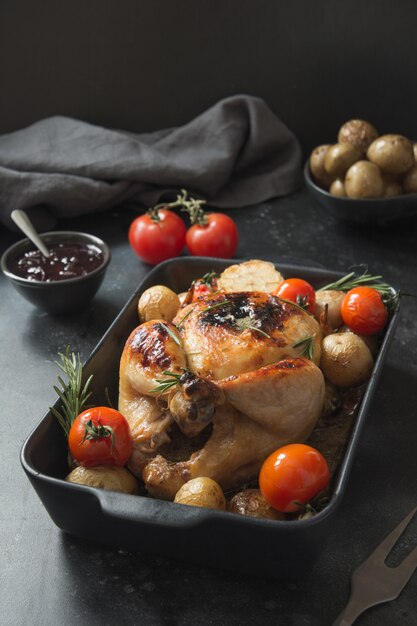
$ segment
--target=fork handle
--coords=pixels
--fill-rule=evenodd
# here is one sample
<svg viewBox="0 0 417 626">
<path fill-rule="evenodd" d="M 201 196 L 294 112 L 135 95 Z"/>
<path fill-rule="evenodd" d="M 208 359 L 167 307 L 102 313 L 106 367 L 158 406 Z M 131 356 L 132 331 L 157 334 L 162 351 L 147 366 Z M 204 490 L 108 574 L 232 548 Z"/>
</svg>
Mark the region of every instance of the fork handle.
<svg viewBox="0 0 417 626">
<path fill-rule="evenodd" d="M 351 597 L 349 601 L 344 609 L 339 615 L 334 622 L 332 626 L 351 626 L 356 620 L 359 615 L 366 610 L 369 606 Z"/>
</svg>

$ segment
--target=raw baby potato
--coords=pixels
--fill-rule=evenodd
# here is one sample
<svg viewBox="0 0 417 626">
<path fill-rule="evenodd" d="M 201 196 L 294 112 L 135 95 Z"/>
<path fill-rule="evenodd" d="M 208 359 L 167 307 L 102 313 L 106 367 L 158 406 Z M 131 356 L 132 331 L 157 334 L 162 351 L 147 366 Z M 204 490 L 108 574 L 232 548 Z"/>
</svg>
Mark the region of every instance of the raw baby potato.
<svg viewBox="0 0 417 626">
<path fill-rule="evenodd" d="M 321 186 L 327 190 L 333 181 L 334 177 L 327 173 L 324 166 L 324 163 L 327 152 L 330 147 L 330 144 L 325 144 L 317 147 L 312 151 L 309 162 L 311 172 L 315 181 Z"/>
<path fill-rule="evenodd" d="M 350 167 L 346 174 L 345 185 L 347 196 L 351 198 L 377 198 L 382 196 L 384 191 L 384 185 L 380 169 L 376 165 L 365 160 L 361 160 Z"/>
<path fill-rule="evenodd" d="M 355 147 L 360 153 L 364 157 L 369 146 L 378 136 L 378 133 L 375 127 L 370 123 L 364 120 L 354 119 L 343 124 L 338 133 L 338 142 L 342 144 L 349 144 Z"/>
<path fill-rule="evenodd" d="M 141 323 L 158 319 L 171 322 L 180 307 L 180 300 L 177 294 L 167 287 L 162 285 L 156 285 L 146 290 L 141 296 L 138 303 L 138 308 L 139 318 Z"/>
<path fill-rule="evenodd" d="M 346 197 L 356 199 L 389 198 L 411 193 L 417 193 L 417 143 L 412 143 L 407 137 L 397 134 L 387 134 L 379 136 L 375 127 L 369 121 L 354 119 L 343 124 L 339 130 L 336 144 L 323 144 L 316 147 L 311 153 L 309 163 L 312 177 L 317 184 L 334 196 L 342 198 Z"/>
<path fill-rule="evenodd" d="M 340 143 L 329 147 L 326 153 L 324 164 L 325 169 L 327 173 L 334 177 L 343 177 L 348 169 L 352 165 L 361 158 L 360 152 L 352 145 L 347 143 L 345 144 Z"/>
<path fill-rule="evenodd" d="M 396 174 L 401 175 L 406 173 L 413 165 L 415 161 L 414 157 L 413 146 L 410 140 L 403 136 L 393 134 L 389 134 L 377 138 L 369 147 L 367 153 L 368 159 L 380 168 L 384 172 L 391 174 Z"/>
</svg>

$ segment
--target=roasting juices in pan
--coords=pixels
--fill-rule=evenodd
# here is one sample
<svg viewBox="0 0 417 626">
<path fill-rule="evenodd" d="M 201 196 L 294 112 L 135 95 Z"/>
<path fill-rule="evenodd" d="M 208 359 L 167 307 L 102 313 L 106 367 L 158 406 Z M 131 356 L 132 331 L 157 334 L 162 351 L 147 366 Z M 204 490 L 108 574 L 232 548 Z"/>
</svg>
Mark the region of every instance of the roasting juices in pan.
<svg viewBox="0 0 417 626">
<path fill-rule="evenodd" d="M 221 275 L 210 273 L 194 281 L 186 293 L 177 294 L 162 284 L 151 287 L 142 294 L 138 303 L 139 323 L 127 337 L 120 362 L 119 408 L 96 407 L 75 415 L 60 411 L 59 418 L 69 434 L 71 461 L 75 467 L 67 477 L 67 481 L 143 495 L 184 504 L 229 511 L 237 514 L 276 520 L 289 520 L 313 515 L 325 505 L 328 485 L 337 466 L 365 383 L 370 376 L 382 333 L 395 303 L 392 289 L 373 275 L 353 273 L 317 291 L 307 282 L 296 277 L 284 279 L 271 263 L 253 260 L 228 267 Z M 61 363 L 70 381 L 80 364 L 68 352 Z M 83 401 L 76 406 L 82 410 L 88 399 L 88 383 L 70 392 Z M 72 389 L 69 383 L 60 392 L 65 395 Z"/>
</svg>

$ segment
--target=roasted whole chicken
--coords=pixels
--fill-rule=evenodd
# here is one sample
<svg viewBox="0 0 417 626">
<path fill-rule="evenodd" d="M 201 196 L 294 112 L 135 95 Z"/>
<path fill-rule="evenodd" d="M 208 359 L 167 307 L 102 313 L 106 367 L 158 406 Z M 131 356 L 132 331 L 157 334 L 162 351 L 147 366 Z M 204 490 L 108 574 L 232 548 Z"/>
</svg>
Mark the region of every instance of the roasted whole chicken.
<svg viewBox="0 0 417 626">
<path fill-rule="evenodd" d="M 263 292 L 233 292 L 203 297 L 179 310 L 172 323 L 159 320 L 145 322 L 133 330 L 125 345 L 120 364 L 120 384 L 119 409 L 128 420 L 134 441 L 134 449 L 129 465 L 132 472 L 143 480 L 150 495 L 164 499 L 172 499 L 183 484 L 192 478 L 206 476 L 216 480 L 225 490 L 237 487 L 256 478 L 263 461 L 273 451 L 284 444 L 307 439 L 324 407 L 324 379 L 319 366 L 322 332 L 317 321 L 299 306 Z M 310 340 L 312 349 L 311 359 L 302 356 L 304 340 Z"/>
</svg>

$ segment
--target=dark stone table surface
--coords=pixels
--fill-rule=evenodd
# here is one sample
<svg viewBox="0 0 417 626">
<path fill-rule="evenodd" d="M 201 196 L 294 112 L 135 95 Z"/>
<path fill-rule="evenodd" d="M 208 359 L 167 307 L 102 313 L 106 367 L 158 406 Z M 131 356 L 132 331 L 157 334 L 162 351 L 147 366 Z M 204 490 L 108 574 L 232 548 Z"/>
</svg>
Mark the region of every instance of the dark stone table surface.
<svg viewBox="0 0 417 626">
<path fill-rule="evenodd" d="M 126 233 L 135 212 L 120 209 L 61 223 L 60 228 L 86 231 L 99 235 L 110 244 L 113 258 L 101 289 L 89 307 L 77 315 L 53 318 L 35 309 L 16 292 L 3 275 L 0 279 L 1 410 L 0 535 L 1 548 L 0 623 L 9 626 L 43 625 L 47 626 L 136 624 L 193 626 L 200 625 L 282 624 L 286 626 L 330 625 L 348 599 L 351 572 L 417 502 L 417 299 L 403 297 L 401 317 L 357 451 L 347 490 L 335 517 L 325 547 L 312 571 L 297 581 L 274 581 L 211 569 L 88 542 L 66 535 L 55 527 L 21 469 L 19 455 L 22 443 L 56 397 L 52 389 L 56 375 L 55 358 L 68 344 L 86 358 L 149 268 L 129 250 Z M 380 226 L 348 226 L 326 214 L 303 190 L 293 196 L 234 212 L 240 231 L 239 256 L 256 258 L 306 260 L 342 271 L 360 263 L 404 291 L 417 293 L 417 217 Z M 360 617 L 357 624 L 372 626 L 393 625 L 414 626 L 417 622 L 417 573 L 397 600 L 371 609 Z M 0 236 L 1 252 L 19 237 L 2 229 Z M 415 542 L 417 523 L 415 519 L 407 534 L 408 544 Z"/>
</svg>

